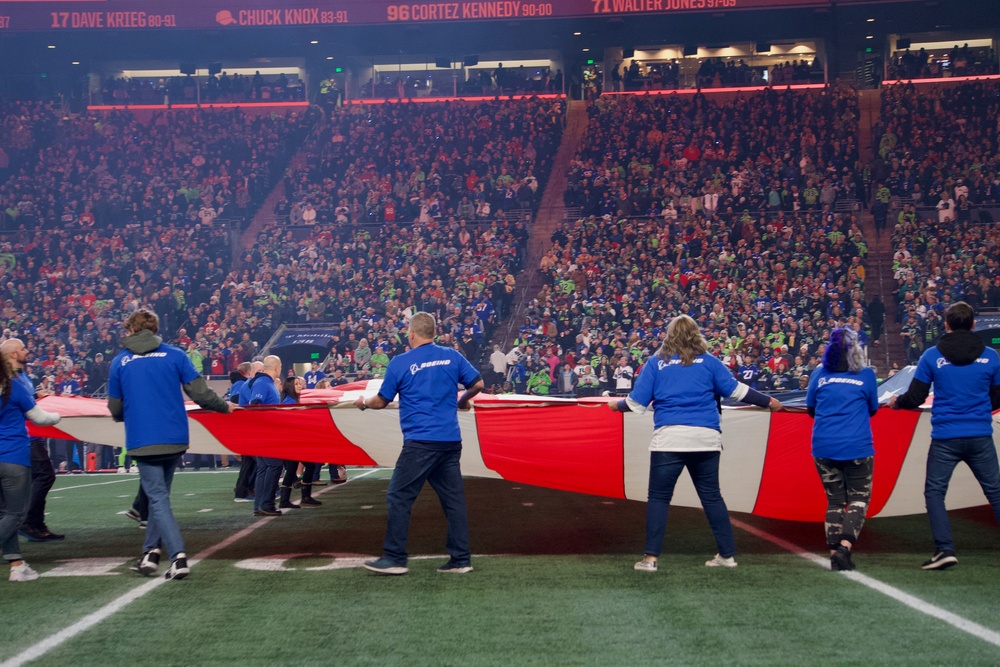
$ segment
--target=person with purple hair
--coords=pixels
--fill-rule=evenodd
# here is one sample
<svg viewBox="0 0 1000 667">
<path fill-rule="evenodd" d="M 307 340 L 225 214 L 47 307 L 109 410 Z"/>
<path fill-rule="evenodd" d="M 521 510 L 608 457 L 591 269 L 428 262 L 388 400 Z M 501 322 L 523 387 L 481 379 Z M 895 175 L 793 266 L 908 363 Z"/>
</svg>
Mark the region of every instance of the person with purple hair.
<svg viewBox="0 0 1000 667">
<path fill-rule="evenodd" d="M 806 398 L 807 412 L 814 420 L 812 435 L 812 454 L 828 499 L 825 526 L 832 570 L 855 570 L 851 555 L 864 522 L 871 495 L 874 458 L 874 447 L 870 419 L 878 409 L 876 373 L 865 364 L 865 354 L 858 341 L 857 332 L 847 327 L 833 329 L 820 365 L 810 378 Z"/>
</svg>

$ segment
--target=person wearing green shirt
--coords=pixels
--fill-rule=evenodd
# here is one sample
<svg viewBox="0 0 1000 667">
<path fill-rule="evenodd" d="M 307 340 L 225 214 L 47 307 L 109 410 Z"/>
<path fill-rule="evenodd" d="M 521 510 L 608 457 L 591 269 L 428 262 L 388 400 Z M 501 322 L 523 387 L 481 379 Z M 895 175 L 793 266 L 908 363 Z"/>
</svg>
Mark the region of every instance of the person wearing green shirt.
<svg viewBox="0 0 1000 667">
<path fill-rule="evenodd" d="M 204 356 L 194 343 L 191 343 L 187 350 L 187 356 L 194 366 L 199 375 L 204 375 Z"/>
<path fill-rule="evenodd" d="M 548 395 L 551 384 L 551 379 L 550 374 L 547 368 L 541 368 L 532 373 L 527 382 L 527 387 L 529 394 L 542 395 Z"/>
<path fill-rule="evenodd" d="M 372 376 L 375 378 L 380 378 L 384 377 L 387 366 L 389 362 L 389 357 L 385 354 L 381 345 L 375 347 L 375 353 L 371 356 L 370 363 L 372 371 Z"/>
</svg>

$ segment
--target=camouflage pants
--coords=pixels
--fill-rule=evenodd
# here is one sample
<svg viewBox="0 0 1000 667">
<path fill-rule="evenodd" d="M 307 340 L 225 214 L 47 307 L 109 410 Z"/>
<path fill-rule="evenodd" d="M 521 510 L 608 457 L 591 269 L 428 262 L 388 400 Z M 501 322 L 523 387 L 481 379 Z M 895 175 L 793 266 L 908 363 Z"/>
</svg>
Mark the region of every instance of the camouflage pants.
<svg viewBox="0 0 1000 667">
<path fill-rule="evenodd" d="M 815 463 L 825 490 L 828 501 L 825 524 L 828 547 L 835 549 L 842 539 L 854 543 L 862 529 L 871 495 L 873 468 L 873 456 L 861 459 L 842 461 L 823 458 L 815 458 Z"/>
</svg>

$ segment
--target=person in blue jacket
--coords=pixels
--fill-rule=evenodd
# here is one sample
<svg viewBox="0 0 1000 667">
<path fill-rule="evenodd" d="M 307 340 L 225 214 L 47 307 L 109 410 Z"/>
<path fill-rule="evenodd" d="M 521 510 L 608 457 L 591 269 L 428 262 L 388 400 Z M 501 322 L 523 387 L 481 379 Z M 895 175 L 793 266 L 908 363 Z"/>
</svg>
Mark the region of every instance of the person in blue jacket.
<svg viewBox="0 0 1000 667">
<path fill-rule="evenodd" d="M 13 375 L 11 367 L 5 360 L 0 359 L 0 502 L 0 550 L 10 567 L 9 582 L 24 582 L 36 580 L 40 576 L 22 558 L 18 540 L 18 532 L 27 514 L 31 497 L 32 473 L 31 445 L 25 421 L 26 417 L 37 425 L 54 425 L 60 421 L 60 415 L 42 410 L 36 405 L 30 380 Z"/>
<path fill-rule="evenodd" d="M 283 460 L 278 458 L 257 456 L 256 474 L 254 484 L 254 516 L 282 516 L 275 504 L 275 497 L 278 493 L 279 481 L 284 465 Z M 271 355 L 264 358 L 262 371 L 244 385 L 240 394 L 240 402 L 249 406 L 262 405 L 281 405 L 281 397 L 276 383 L 281 376 L 282 362 L 278 356 Z"/>
<path fill-rule="evenodd" d="M 924 496 L 935 547 L 933 556 L 920 566 L 925 570 L 945 569 L 958 563 L 944 499 L 957 463 L 965 462 L 974 473 L 1000 525 L 1000 467 L 994 442 L 992 412 L 1000 407 L 1000 355 L 974 333 L 974 311 L 970 305 L 960 300 L 945 310 L 945 333 L 934 346 L 923 352 L 907 391 L 903 395 L 890 397 L 890 406 L 895 409 L 918 409 L 927 397 L 933 384 L 934 394 L 931 410 L 931 444 L 928 452 Z"/>
<path fill-rule="evenodd" d="M 806 398 L 807 412 L 814 420 L 812 435 L 812 454 L 828 499 L 825 523 L 827 545 L 831 552 L 831 570 L 853 570 L 852 551 L 864 523 L 871 496 L 875 452 L 870 419 L 878 410 L 877 383 L 875 373 L 865 362 L 865 354 L 853 329 L 837 328 L 832 332 L 820 366 L 809 379 Z"/>
<path fill-rule="evenodd" d="M 323 504 L 312 497 L 312 481 L 316 471 L 317 464 L 313 462 L 302 462 L 290 460 L 284 460 L 284 477 L 281 482 L 280 493 L 279 509 L 287 508 L 291 509 L 300 507 L 309 508 L 319 507 Z M 306 387 L 306 382 L 303 377 L 293 376 L 284 379 L 282 389 L 282 405 L 294 405 L 300 402 L 301 393 Z M 291 493 L 297 482 L 301 487 L 301 503 L 297 505 L 291 501 Z M 300 464 L 303 468 L 303 474 L 300 482 L 297 472 Z"/>
<path fill-rule="evenodd" d="M 127 335 L 123 342 L 125 349 L 112 360 L 108 383 L 108 407 L 114 421 L 125 421 L 125 448 L 138 466 L 141 485 L 149 500 L 149 514 L 142 555 L 131 569 L 142 575 L 149 576 L 157 571 L 163 548 L 172 562 L 165 575 L 167 579 L 182 579 L 190 573 L 184 543 L 170 504 L 170 490 L 175 469 L 189 445 L 188 420 L 181 389 L 202 408 L 228 414 L 234 407 L 209 388 L 203 376 L 197 371 L 185 352 L 176 347 L 164 344 L 158 335 L 158 319 L 155 313 L 141 308 L 131 314 L 124 325 Z"/>
<path fill-rule="evenodd" d="M 677 480 L 684 469 L 688 469 L 717 543 L 718 553 L 704 564 L 709 567 L 737 567 L 735 542 L 726 504 L 721 495 L 719 480 L 719 464 L 722 447 L 720 397 L 728 397 L 774 411 L 782 409 L 781 403 L 737 381 L 723 363 L 708 352 L 709 346 L 696 323 L 690 316 L 680 315 L 670 322 L 661 348 L 642 368 L 634 387 L 626 398 L 608 404 L 611 410 L 623 412 L 645 412 L 651 404 L 654 412 L 654 431 L 650 447 L 651 454 L 646 522 L 646 542 L 643 559 L 634 564 L 637 571 L 655 572 L 663 544 L 670 503 Z"/>
<path fill-rule="evenodd" d="M 385 377 L 376 395 L 370 398 L 360 397 L 354 403 L 360 410 L 386 408 L 398 394 L 400 403 L 399 419 L 403 437 L 403 447 L 394 469 L 387 493 L 388 518 L 382 558 L 364 563 L 366 569 L 382 575 L 402 575 L 408 572 L 406 547 L 411 508 L 425 482 L 429 482 L 437 494 L 447 519 L 446 549 L 451 558 L 437 570 L 446 573 L 466 573 L 472 571 L 465 498 L 460 466 L 462 442 L 457 410 L 469 409 L 469 400 L 483 390 L 484 382 L 479 373 L 459 351 L 435 344 L 436 322 L 430 313 L 418 312 L 411 319 L 407 333 L 410 350 L 394 357 L 388 364 Z M 457 393 L 459 383 L 466 388 L 460 397 Z"/>
</svg>

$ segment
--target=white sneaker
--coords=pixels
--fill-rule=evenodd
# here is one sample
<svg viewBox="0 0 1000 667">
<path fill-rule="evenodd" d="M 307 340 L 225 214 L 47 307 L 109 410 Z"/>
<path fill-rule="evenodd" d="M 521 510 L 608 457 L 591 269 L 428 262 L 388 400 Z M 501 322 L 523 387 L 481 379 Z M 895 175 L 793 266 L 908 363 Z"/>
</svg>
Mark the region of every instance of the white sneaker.
<svg viewBox="0 0 1000 667">
<path fill-rule="evenodd" d="M 644 558 L 634 564 L 634 569 L 638 571 L 651 572 L 657 572 L 657 561 L 649 561 Z"/>
<path fill-rule="evenodd" d="M 717 554 L 710 560 L 705 562 L 705 566 L 710 567 L 720 567 L 733 568 L 738 567 L 734 557 L 724 558 Z"/>
<path fill-rule="evenodd" d="M 21 565 L 16 566 L 12 566 L 10 570 L 9 581 L 14 582 L 24 582 L 37 580 L 40 575 L 29 566 L 26 562 L 22 561 Z"/>
</svg>

